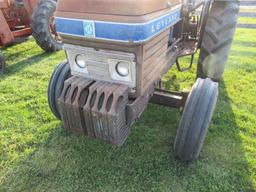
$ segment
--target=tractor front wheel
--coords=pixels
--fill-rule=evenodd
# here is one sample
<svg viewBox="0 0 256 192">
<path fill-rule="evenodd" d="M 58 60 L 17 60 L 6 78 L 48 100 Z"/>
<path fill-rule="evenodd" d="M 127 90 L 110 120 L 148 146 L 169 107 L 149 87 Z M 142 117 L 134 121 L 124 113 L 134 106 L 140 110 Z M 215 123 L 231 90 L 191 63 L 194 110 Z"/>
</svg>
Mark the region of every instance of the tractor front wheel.
<svg viewBox="0 0 256 192">
<path fill-rule="evenodd" d="M 34 12 L 32 18 L 32 24 L 33 36 L 40 47 L 47 52 L 52 52 L 57 51 L 62 49 L 62 44 L 60 36 L 57 34 L 55 26 L 54 13 L 56 10 L 56 0 L 41 0 L 38 5 L 38 6 Z"/>
<path fill-rule="evenodd" d="M 57 106 L 58 99 L 61 95 L 64 85 L 65 80 L 69 78 L 71 76 L 70 67 L 68 62 L 64 62 L 59 64 L 53 73 L 49 83 L 48 90 L 48 100 L 49 106 L 53 114 L 59 119 L 61 119 L 61 116 L 58 109 L 58 104 Z"/>
<path fill-rule="evenodd" d="M 191 161 L 196 159 L 199 155 L 203 145 L 208 129 L 209 125 L 211 121 L 216 104 L 218 96 L 218 83 L 214 82 L 210 78 L 204 79 L 199 78 L 194 85 L 185 105 L 183 113 L 179 127 L 177 131 L 174 147 L 174 151 L 176 156 L 183 161 Z"/>
</svg>

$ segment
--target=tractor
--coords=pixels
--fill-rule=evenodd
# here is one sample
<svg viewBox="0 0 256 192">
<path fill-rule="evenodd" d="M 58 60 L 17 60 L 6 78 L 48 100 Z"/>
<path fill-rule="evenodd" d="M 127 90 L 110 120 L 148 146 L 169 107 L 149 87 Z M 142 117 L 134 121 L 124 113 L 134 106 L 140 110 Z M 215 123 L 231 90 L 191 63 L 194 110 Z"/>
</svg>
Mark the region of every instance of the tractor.
<svg viewBox="0 0 256 192">
<path fill-rule="evenodd" d="M 29 36 L 32 34 L 35 39 L 37 43 L 41 48 L 47 52 L 50 52 L 60 50 L 62 47 L 60 36 L 57 35 L 55 28 L 54 13 L 56 9 L 56 4 L 57 0 L 0 0 L 0 26 L 1 24 L 0 33 L 0 47 L 6 46 L 15 42 L 18 42 L 19 40 Z M 0 65 L 0 72 L 3 72 L 4 68 L 4 58 L 1 54 Z"/>
<path fill-rule="evenodd" d="M 122 146 L 130 134 L 132 126 L 150 103 L 176 108 L 182 111 L 181 118 L 174 143 L 174 152 L 176 157 L 182 161 L 189 162 L 198 158 L 202 148 L 216 105 L 219 93 L 219 83 L 224 72 L 236 26 L 239 9 L 239 1 L 235 0 L 142 0 L 138 1 L 130 0 L 78 0 L 74 1 L 66 0 L 59 0 L 55 16 L 56 29 L 63 42 L 63 48 L 66 52 L 67 60 L 59 64 L 53 73 L 49 83 L 48 92 L 48 99 L 50 108 L 54 115 L 62 121 L 64 129 L 85 135 L 89 138 L 97 139 L 116 146 Z M 194 55 L 199 52 L 195 82 L 190 92 L 179 92 L 169 90 L 163 87 L 162 77 L 175 65 L 180 73 L 190 69 L 194 62 Z M 179 60 L 184 57 L 189 57 L 190 61 L 186 68 Z M 173 118 L 167 114 L 165 118 Z"/>
</svg>

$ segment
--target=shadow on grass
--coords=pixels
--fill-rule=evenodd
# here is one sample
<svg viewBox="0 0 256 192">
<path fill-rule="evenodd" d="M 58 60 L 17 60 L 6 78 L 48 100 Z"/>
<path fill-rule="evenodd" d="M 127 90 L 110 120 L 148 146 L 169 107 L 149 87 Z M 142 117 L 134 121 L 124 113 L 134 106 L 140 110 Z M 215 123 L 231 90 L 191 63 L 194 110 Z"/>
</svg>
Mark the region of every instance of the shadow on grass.
<svg viewBox="0 0 256 192">
<path fill-rule="evenodd" d="M 11 60 L 15 60 L 16 58 L 21 56 L 21 54 L 25 52 L 26 53 L 28 54 L 26 55 L 30 55 L 29 53 L 35 49 L 37 48 L 34 46 L 30 46 L 22 48 L 22 50 L 18 49 L 17 50 L 16 52 L 8 53 L 8 59 Z M 43 53 L 44 52 L 40 53 L 43 54 Z"/>
<path fill-rule="evenodd" d="M 3 75 L 1 75 L 1 79 L 4 79 L 17 73 L 23 70 L 24 68 L 38 64 L 41 61 L 47 58 L 54 53 L 40 53 L 36 55 L 34 55 L 32 56 L 15 63 L 16 64 L 8 65 L 8 62 L 5 68 L 5 71 Z M 16 58 L 19 54 L 18 52 L 16 53 L 11 55 L 12 58 Z"/>
<path fill-rule="evenodd" d="M 14 47 L 15 45 L 23 43 L 29 41 L 30 37 L 19 37 L 21 38 L 17 38 L 12 42 L 6 45 L 2 48 L 4 50 L 8 48 Z"/>
<path fill-rule="evenodd" d="M 234 45 L 239 45 L 245 47 L 255 47 L 256 45 L 256 43 L 251 41 L 239 40 L 237 38 L 234 42 Z"/>
<path fill-rule="evenodd" d="M 239 56 L 243 55 L 243 57 L 249 57 L 254 58 L 255 57 L 254 54 L 255 56 L 255 51 L 241 50 L 232 50 L 232 54 L 235 56 L 239 57 Z"/>
<path fill-rule="evenodd" d="M 33 39 L 28 39 L 30 40 L 26 40 L 26 43 L 15 43 L 12 45 L 3 48 L 4 52 L 5 59 L 6 61 L 5 72 L 4 74 L 0 76 L 1 79 L 4 79 L 17 73 L 18 73 L 24 69 L 24 68 L 38 64 L 42 61 L 48 58 L 54 54 L 56 53 L 47 53 L 40 49 Z"/>
<path fill-rule="evenodd" d="M 140 120 L 136 123 L 128 140 L 122 148 L 116 148 L 102 142 L 91 139 L 64 131 L 60 126 L 53 130 L 47 140 L 39 146 L 33 154 L 26 159 L 16 164 L 13 170 L 7 175 L 2 184 L 0 191 L 112 191 L 222 191 L 253 191 L 250 178 L 248 174 L 247 162 L 244 156 L 244 152 L 239 134 L 239 128 L 236 124 L 235 116 L 232 110 L 228 95 L 224 84 L 222 83 L 220 87 L 220 97 L 213 121 L 205 145 L 203 152 L 198 160 L 190 164 L 182 163 L 175 159 L 172 148 L 175 136 L 176 129 L 179 122 L 180 113 L 176 110 L 151 104 L 144 113 Z"/>
</svg>

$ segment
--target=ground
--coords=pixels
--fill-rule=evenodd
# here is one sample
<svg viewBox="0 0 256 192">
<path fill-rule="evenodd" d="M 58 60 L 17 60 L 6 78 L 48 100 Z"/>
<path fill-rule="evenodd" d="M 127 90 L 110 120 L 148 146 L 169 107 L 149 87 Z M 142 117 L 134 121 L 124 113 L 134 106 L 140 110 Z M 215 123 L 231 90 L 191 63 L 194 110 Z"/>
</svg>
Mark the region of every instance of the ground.
<svg viewBox="0 0 256 192">
<path fill-rule="evenodd" d="M 0 78 L 0 191 L 107 191 L 111 192 L 120 191 L 176 191 L 212 191 L 228 191 L 247 192 L 256 191 L 256 101 L 255 97 L 256 89 L 256 42 L 255 29 L 238 29 L 235 38 L 224 78 L 220 83 L 220 96 L 211 126 L 200 158 L 195 162 L 188 164 L 178 161 L 173 154 L 173 144 L 180 117 L 180 111 L 168 108 L 150 104 L 137 123 L 133 126 L 131 135 L 123 147 L 117 148 L 104 143 L 64 131 L 61 123 L 51 114 L 47 102 L 47 89 L 49 78 L 57 63 L 61 62 L 65 57 L 64 53 L 46 54 L 40 50 L 32 39 L 24 43 L 12 46 L 4 50 L 7 57 L 7 73 Z M 189 89 L 195 78 L 195 65 L 191 71 L 184 73 L 177 73 L 177 69 L 173 69 L 164 77 L 166 88 L 179 90 Z"/>
</svg>

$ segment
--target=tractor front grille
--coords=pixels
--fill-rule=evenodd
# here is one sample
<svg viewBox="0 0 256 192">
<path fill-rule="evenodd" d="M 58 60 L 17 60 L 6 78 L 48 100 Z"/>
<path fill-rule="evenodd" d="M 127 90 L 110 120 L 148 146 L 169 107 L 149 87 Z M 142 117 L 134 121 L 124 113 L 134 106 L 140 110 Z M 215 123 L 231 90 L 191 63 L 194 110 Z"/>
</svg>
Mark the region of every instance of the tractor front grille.
<svg viewBox="0 0 256 192">
<path fill-rule="evenodd" d="M 63 47 L 66 52 L 67 56 L 70 66 L 72 75 L 86 78 L 96 80 L 122 84 L 129 86 L 131 88 L 136 88 L 136 68 L 135 55 L 131 53 L 107 50 L 97 49 L 87 47 L 77 46 L 66 44 Z M 129 75 L 125 77 L 119 76 L 116 70 L 116 66 L 120 61 L 124 61 L 129 63 Z M 86 64 L 86 68 L 80 68 L 77 64 L 77 56 L 81 56 Z"/>
</svg>

